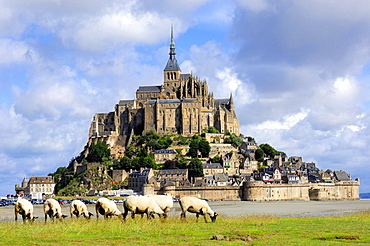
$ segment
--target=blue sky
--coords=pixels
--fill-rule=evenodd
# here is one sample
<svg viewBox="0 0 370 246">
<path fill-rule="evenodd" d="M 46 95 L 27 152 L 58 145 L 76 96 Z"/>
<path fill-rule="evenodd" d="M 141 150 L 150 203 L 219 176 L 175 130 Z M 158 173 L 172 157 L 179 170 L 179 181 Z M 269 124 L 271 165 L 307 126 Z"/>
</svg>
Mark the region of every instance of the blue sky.
<svg viewBox="0 0 370 246">
<path fill-rule="evenodd" d="M 367 1 L 272 1 L 267 0 L 233 1 L 210 0 L 188 1 L 101 1 L 93 0 L 71 1 L 10 1 L 0 0 L 0 180 L 0 195 L 14 193 L 14 185 L 26 177 L 51 173 L 61 166 L 67 166 L 70 160 L 81 152 L 87 141 L 90 122 L 95 113 L 113 111 L 115 104 L 122 99 L 133 99 L 138 85 L 160 85 L 163 80 L 163 70 L 168 58 L 171 20 L 173 19 L 177 58 L 183 73 L 192 73 L 206 80 L 216 98 L 225 98 L 233 93 L 242 134 L 255 137 L 259 144 L 267 143 L 291 156 L 302 156 L 305 162 L 315 162 L 320 169 L 344 170 L 361 180 L 360 192 L 370 192 L 369 163 L 370 130 L 369 126 L 370 28 L 370 9 Z"/>
</svg>

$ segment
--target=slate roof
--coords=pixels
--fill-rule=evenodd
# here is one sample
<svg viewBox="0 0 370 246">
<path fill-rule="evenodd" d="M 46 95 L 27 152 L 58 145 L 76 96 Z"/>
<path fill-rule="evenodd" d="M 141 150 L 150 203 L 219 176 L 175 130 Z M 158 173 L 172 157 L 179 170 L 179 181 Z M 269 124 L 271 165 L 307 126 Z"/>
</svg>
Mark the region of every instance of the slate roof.
<svg viewBox="0 0 370 246">
<path fill-rule="evenodd" d="M 139 86 L 139 89 L 138 87 L 137 92 L 160 92 L 160 91 L 162 87 L 163 86 Z"/>
<path fill-rule="evenodd" d="M 340 181 L 351 181 L 350 175 L 348 174 L 344 171 L 340 170 L 341 171 L 334 171 L 334 175 L 337 180 Z"/>
<path fill-rule="evenodd" d="M 204 170 L 205 169 L 217 169 L 215 168 L 221 169 L 223 168 L 221 164 L 219 163 L 212 163 L 208 164 L 202 164 Z"/>
<path fill-rule="evenodd" d="M 160 150 L 156 150 L 155 149 L 154 154 L 162 154 L 166 153 L 171 154 L 176 154 L 176 151 L 171 149 L 170 150 L 164 149 Z"/>
<path fill-rule="evenodd" d="M 129 104 L 133 105 L 134 104 L 134 100 L 120 100 L 118 105 L 121 106 L 125 106 L 123 105 Z"/>
</svg>

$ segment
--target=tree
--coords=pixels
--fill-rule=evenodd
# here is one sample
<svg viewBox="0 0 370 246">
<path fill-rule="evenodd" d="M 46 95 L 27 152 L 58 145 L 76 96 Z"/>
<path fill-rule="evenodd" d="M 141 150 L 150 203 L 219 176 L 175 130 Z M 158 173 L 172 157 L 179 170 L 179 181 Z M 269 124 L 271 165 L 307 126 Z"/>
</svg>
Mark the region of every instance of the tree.
<svg viewBox="0 0 370 246">
<path fill-rule="evenodd" d="M 198 158 L 194 158 L 190 160 L 188 167 L 188 172 L 189 180 L 192 177 L 202 177 L 204 176 L 203 171 L 203 167 L 201 162 Z"/>
<path fill-rule="evenodd" d="M 202 157 L 208 157 L 211 149 L 210 145 L 208 141 L 204 139 L 203 139 L 199 142 L 198 147 L 198 149 L 201 154 Z"/>
<path fill-rule="evenodd" d="M 237 134 L 231 133 L 233 134 L 229 134 L 224 140 L 224 143 L 228 143 L 232 145 L 233 147 L 238 148 L 241 144 L 243 142 L 242 138 L 241 138 L 237 136 L 235 135 Z"/>
<path fill-rule="evenodd" d="M 221 157 L 218 155 L 217 155 L 212 158 L 210 158 L 211 163 L 221 163 Z"/>
<path fill-rule="evenodd" d="M 218 133 L 219 134 L 220 133 L 215 127 L 211 126 L 209 126 L 209 127 L 204 129 L 204 132 L 209 133 Z"/>
<path fill-rule="evenodd" d="M 277 153 L 278 153 L 277 150 L 276 151 L 273 147 L 266 143 L 267 144 L 262 144 L 259 146 L 270 159 L 274 158 Z"/>
<path fill-rule="evenodd" d="M 118 163 L 115 165 L 114 166 L 115 169 L 122 169 L 128 171 L 131 169 L 132 169 L 132 161 L 129 157 L 125 156 L 124 157 L 120 159 Z"/>
<path fill-rule="evenodd" d="M 259 148 L 259 150 L 258 148 L 255 152 L 255 159 L 260 162 L 263 162 L 264 160 L 264 152 L 263 150 Z"/>
<path fill-rule="evenodd" d="M 197 158 L 198 156 L 199 151 L 201 155 L 203 157 L 208 157 L 209 153 L 211 149 L 208 141 L 201 137 L 197 135 L 194 135 L 190 143 L 189 148 L 188 155 L 193 158 Z"/>
<path fill-rule="evenodd" d="M 178 161 L 176 160 L 166 160 L 164 164 L 163 169 L 177 169 Z"/>
<path fill-rule="evenodd" d="M 89 153 L 86 158 L 88 162 L 100 162 L 104 159 L 102 158 L 110 158 L 110 150 L 108 144 L 104 143 L 106 142 L 98 141 L 97 144 L 91 146 L 90 149 Z"/>
</svg>

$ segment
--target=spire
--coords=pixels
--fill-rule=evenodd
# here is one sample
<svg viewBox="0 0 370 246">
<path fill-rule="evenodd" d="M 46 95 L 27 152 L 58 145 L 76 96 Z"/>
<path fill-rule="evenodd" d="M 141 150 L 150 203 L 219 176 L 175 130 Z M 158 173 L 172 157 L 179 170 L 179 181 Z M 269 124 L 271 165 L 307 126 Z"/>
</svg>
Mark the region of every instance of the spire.
<svg viewBox="0 0 370 246">
<path fill-rule="evenodd" d="M 170 51 L 169 56 L 170 54 L 170 59 L 174 59 L 176 54 L 175 51 L 175 45 L 173 35 L 173 23 L 171 23 L 171 38 L 170 47 Z"/>
<path fill-rule="evenodd" d="M 173 36 L 173 25 L 171 22 L 171 38 L 170 47 L 169 58 L 166 66 L 164 70 L 167 71 L 176 71 L 180 70 L 181 71 L 176 59 L 175 54 L 176 56 L 175 48 L 175 44 Z"/>
<path fill-rule="evenodd" d="M 230 93 L 229 105 L 230 109 L 230 110 L 234 111 L 234 105 L 232 93 Z"/>
</svg>

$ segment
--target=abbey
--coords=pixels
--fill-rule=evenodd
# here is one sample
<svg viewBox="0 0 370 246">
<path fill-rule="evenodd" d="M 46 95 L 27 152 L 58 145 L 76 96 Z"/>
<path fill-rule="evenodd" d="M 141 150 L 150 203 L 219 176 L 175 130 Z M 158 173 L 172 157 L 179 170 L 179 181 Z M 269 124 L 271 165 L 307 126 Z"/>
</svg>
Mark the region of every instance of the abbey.
<svg viewBox="0 0 370 246">
<path fill-rule="evenodd" d="M 209 91 L 207 82 L 196 77 L 191 74 L 183 74 L 177 61 L 175 55 L 175 45 L 173 37 L 173 29 L 171 26 L 171 37 L 169 57 L 168 61 L 164 69 L 164 79 L 163 84 L 155 86 L 140 86 L 136 92 L 136 98 L 132 100 L 121 100 L 116 104 L 114 112 L 106 113 L 100 113 L 95 115 L 91 124 L 89 133 L 90 137 L 98 138 L 104 136 L 120 137 L 122 142 L 128 143 L 130 138 L 133 134 L 137 135 L 141 135 L 151 130 L 159 134 L 180 134 L 186 136 L 194 135 L 209 127 L 214 127 L 221 133 L 231 132 L 239 136 L 239 121 L 236 116 L 232 94 L 227 99 L 215 99 L 213 93 Z"/>
</svg>

